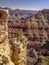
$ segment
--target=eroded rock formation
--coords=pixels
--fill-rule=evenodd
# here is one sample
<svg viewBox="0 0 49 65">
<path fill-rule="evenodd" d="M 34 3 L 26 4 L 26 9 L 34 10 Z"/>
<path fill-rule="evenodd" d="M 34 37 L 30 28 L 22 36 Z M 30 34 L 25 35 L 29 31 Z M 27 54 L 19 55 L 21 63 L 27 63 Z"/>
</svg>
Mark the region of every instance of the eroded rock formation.
<svg viewBox="0 0 49 65">
<path fill-rule="evenodd" d="M 46 41 L 49 37 L 49 21 L 48 17 L 49 13 L 47 15 L 47 9 L 46 12 L 43 13 L 43 9 L 42 11 L 40 11 L 36 14 L 30 18 L 28 18 L 23 22 L 16 22 L 16 20 L 13 20 L 12 22 L 12 19 L 10 20 L 11 22 L 7 25 L 9 25 L 9 38 L 15 37 L 17 29 L 18 31 L 19 29 L 19 32 L 23 33 L 28 39 L 29 43 L 34 44 L 45 44 L 45 39 Z M 44 9 L 44 11 L 45 11 L 45 10 Z M 14 22 L 15 22 L 15 23 L 14 24 Z"/>
<path fill-rule="evenodd" d="M 49 38 L 49 10 L 48 9 L 44 9 L 44 10 L 38 12 L 38 13 L 31 17 L 26 19 L 24 22 L 20 21 L 21 22 L 18 22 L 14 19 L 12 22 L 12 18 L 8 24 L 9 28 L 9 36 L 10 40 L 15 37 L 16 37 L 16 31 L 18 31 L 22 33 L 24 33 L 22 34 L 28 38 L 28 42 L 27 47 L 30 52 L 32 49 L 32 52 L 30 53 L 31 57 L 38 57 L 39 56 L 43 54 L 43 50 L 46 54 L 47 52 L 47 50 L 40 48 L 46 44 L 46 40 L 48 40 Z M 31 64 L 33 63 L 31 61 L 33 60 L 29 61 L 29 60 L 27 61 L 31 62 Z M 49 50 L 48 51 L 49 53 Z M 29 59 L 30 59 L 30 58 L 29 57 Z M 33 58 L 31 58 L 31 59 L 32 59 Z"/>
<path fill-rule="evenodd" d="M 1 10 L 0 11 L 0 65 L 14 65 L 14 64 L 11 60 L 11 52 L 10 45 L 8 37 L 8 29 L 7 18 L 8 14 L 7 11 Z"/>
</svg>

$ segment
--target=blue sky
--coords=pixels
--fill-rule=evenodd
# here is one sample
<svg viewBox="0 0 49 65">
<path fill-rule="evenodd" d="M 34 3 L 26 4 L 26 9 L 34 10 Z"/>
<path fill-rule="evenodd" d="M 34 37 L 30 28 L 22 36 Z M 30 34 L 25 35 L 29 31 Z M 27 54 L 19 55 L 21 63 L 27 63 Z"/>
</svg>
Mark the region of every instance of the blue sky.
<svg viewBox="0 0 49 65">
<path fill-rule="evenodd" d="M 45 9 L 49 9 L 49 0 L 0 0 L 0 7 L 10 7 L 14 9 L 19 8 L 19 9 L 30 10 L 36 10 Z"/>
</svg>

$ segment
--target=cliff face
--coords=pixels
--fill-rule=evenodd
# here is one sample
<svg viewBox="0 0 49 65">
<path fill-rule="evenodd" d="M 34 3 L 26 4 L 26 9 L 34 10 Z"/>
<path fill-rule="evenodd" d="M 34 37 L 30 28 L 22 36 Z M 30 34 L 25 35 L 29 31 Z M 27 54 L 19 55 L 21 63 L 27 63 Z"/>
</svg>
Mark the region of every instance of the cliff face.
<svg viewBox="0 0 49 65">
<path fill-rule="evenodd" d="M 9 43 L 8 34 L 8 27 L 7 22 L 8 12 L 4 10 L 0 10 L 0 65 L 14 65 L 14 64 L 11 60 L 11 51 L 13 51 L 9 48 L 11 48 Z"/>
</svg>

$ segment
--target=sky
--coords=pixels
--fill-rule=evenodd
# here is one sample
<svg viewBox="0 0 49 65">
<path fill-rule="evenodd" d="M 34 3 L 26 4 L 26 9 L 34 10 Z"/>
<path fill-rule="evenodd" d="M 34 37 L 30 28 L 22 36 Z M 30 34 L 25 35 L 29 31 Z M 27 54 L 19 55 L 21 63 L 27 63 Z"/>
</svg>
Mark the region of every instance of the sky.
<svg viewBox="0 0 49 65">
<path fill-rule="evenodd" d="M 38 10 L 45 9 L 49 9 L 49 0 L 0 0 L 0 7 L 9 7 L 13 9 L 18 9 L 16 8 L 27 10 Z"/>
</svg>

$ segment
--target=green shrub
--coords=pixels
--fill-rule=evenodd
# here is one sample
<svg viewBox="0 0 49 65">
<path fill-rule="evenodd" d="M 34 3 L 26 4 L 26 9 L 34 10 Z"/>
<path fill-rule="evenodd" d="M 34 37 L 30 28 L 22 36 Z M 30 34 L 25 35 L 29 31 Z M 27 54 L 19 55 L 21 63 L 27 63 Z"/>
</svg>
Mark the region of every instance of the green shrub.
<svg viewBox="0 0 49 65">
<path fill-rule="evenodd" d="M 2 58 L 4 64 L 7 64 L 9 62 L 8 58 L 3 55 Z"/>
<path fill-rule="evenodd" d="M 49 65 L 49 56 L 47 56 L 43 59 L 42 60 L 42 64 L 47 65 Z"/>
</svg>

